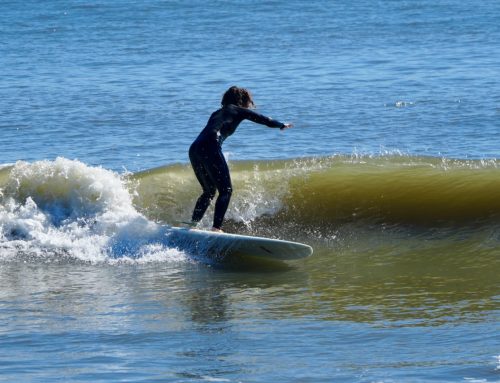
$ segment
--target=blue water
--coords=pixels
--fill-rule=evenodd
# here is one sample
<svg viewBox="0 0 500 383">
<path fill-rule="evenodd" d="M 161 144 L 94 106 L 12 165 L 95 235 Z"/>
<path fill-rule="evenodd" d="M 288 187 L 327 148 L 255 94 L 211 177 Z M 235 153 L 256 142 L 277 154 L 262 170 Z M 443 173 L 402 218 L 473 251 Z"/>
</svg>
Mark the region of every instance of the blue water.
<svg viewBox="0 0 500 383">
<path fill-rule="evenodd" d="M 498 157 L 499 110 L 500 106 L 498 64 L 500 55 L 497 1 L 468 2 L 450 1 L 327 3 L 315 0 L 304 5 L 298 2 L 173 2 L 85 1 L 17 2 L 2 2 L 1 23 L 2 42 L 0 60 L 2 71 L 0 94 L 3 104 L 0 120 L 3 161 L 34 160 L 63 156 L 114 169 L 139 170 L 174 162 L 187 162 L 186 148 L 204 125 L 209 115 L 219 104 L 222 93 L 233 83 L 253 90 L 259 111 L 295 124 L 297 128 L 282 135 L 247 123 L 226 143 L 226 149 L 235 159 L 290 157 L 357 152 L 375 154 L 386 151 L 453 157 L 484 158 Z"/>
<path fill-rule="evenodd" d="M 0 2 L 0 163 L 52 161 L 59 157 L 76 161 L 45 165 L 27 176 L 36 195 L 45 176 L 67 166 L 73 170 L 70 186 L 76 190 L 94 187 L 106 204 L 120 206 L 98 234 L 81 224 L 95 207 L 82 202 L 83 213 L 67 229 L 56 231 L 29 205 L 2 203 L 0 222 L 3 231 L 24 228 L 34 238 L 28 243 L 2 235 L 0 251 L 0 381 L 22 381 L 323 382 L 418 382 L 500 382 L 498 254 L 494 234 L 462 254 L 454 264 L 449 244 L 438 269 L 429 269 L 442 249 L 438 245 L 430 252 L 417 241 L 394 248 L 373 238 L 358 248 L 355 237 L 341 238 L 343 244 L 325 245 L 311 232 L 309 240 L 321 242 L 315 260 L 300 262 L 286 273 L 233 272 L 209 267 L 171 249 L 161 249 L 142 262 L 113 263 L 92 250 L 111 226 L 130 225 L 125 234 L 143 229 L 129 202 L 108 173 L 100 173 L 95 166 L 120 173 L 188 162 L 187 150 L 230 85 L 249 87 L 260 112 L 296 126 L 283 132 L 246 122 L 223 145 L 231 164 L 239 160 L 297 159 L 301 157 L 352 156 L 425 156 L 449 159 L 494 160 L 500 157 L 500 1 L 471 2 L 451 0 L 385 1 L 166 1 L 95 0 L 11 1 Z M 59 220 L 75 216 L 71 210 Z"/>
</svg>

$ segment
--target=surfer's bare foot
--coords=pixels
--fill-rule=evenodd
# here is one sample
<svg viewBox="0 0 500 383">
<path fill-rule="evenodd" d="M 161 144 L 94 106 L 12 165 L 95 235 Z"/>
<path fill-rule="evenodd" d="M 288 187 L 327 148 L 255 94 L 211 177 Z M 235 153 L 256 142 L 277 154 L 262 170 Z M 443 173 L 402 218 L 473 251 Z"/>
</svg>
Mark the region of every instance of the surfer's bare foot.
<svg viewBox="0 0 500 383">
<path fill-rule="evenodd" d="M 219 228 L 212 227 L 211 231 L 214 232 L 223 233 L 223 230 Z"/>
</svg>

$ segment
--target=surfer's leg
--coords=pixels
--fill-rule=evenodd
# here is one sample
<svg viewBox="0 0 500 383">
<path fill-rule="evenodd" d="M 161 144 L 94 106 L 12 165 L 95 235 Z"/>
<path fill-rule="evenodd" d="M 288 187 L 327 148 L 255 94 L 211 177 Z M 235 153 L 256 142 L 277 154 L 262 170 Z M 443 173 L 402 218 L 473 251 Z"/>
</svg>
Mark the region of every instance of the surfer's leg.
<svg viewBox="0 0 500 383">
<path fill-rule="evenodd" d="M 220 149 L 214 157 L 212 164 L 209 169 L 210 176 L 215 182 L 219 194 L 215 206 L 213 228 L 220 229 L 232 195 L 232 185 L 228 166 Z"/>
<path fill-rule="evenodd" d="M 198 199 L 194 208 L 192 216 L 192 222 L 199 222 L 203 217 L 206 211 L 215 195 L 216 190 L 216 186 L 212 179 L 207 171 L 206 167 L 202 160 L 197 156 L 190 152 L 190 158 L 193 169 L 197 179 L 202 187 L 203 192 Z"/>
<path fill-rule="evenodd" d="M 195 223 L 200 222 L 203 217 L 211 202 L 215 194 L 215 189 L 214 187 L 213 191 L 204 191 L 200 196 L 198 199 L 192 214 L 192 222 Z"/>
</svg>

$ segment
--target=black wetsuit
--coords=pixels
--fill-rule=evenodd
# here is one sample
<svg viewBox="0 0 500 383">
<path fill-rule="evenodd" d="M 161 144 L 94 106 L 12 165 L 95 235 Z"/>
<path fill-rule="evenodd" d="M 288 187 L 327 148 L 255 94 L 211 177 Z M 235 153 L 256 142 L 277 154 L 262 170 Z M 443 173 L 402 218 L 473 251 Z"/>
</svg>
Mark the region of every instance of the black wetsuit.
<svg viewBox="0 0 500 383">
<path fill-rule="evenodd" d="M 189 150 L 189 157 L 196 176 L 203 189 L 202 195 L 198 199 L 192 217 L 192 222 L 199 222 L 202 218 L 215 195 L 216 189 L 219 194 L 215 207 L 213 227 L 220 228 L 232 194 L 232 185 L 228 167 L 221 149 L 222 142 L 234 132 L 239 124 L 246 119 L 269 127 L 282 128 L 284 124 L 248 109 L 232 105 L 228 105 L 216 111 L 210 117 L 206 126 L 193 143 Z"/>
</svg>

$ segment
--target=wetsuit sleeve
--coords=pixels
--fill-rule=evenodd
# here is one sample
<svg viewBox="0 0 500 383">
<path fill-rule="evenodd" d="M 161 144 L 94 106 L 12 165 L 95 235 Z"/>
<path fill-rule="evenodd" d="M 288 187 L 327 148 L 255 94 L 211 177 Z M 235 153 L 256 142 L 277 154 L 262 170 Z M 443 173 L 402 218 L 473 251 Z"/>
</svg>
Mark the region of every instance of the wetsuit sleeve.
<svg viewBox="0 0 500 383">
<path fill-rule="evenodd" d="M 265 125 L 272 128 L 283 128 L 285 124 L 281 122 L 268 117 L 253 111 L 252 109 L 239 108 L 241 114 L 242 112 L 243 116 L 243 118 L 259 124 Z"/>
</svg>

